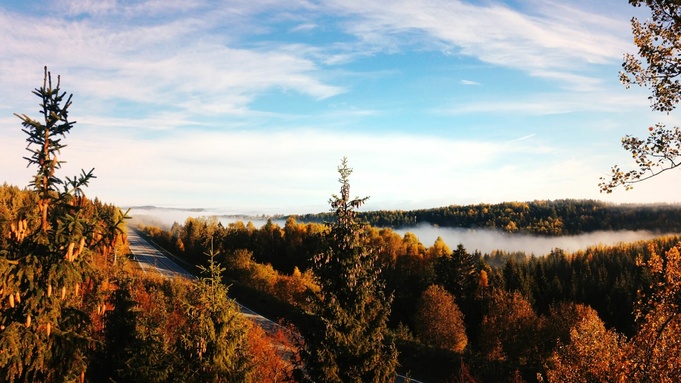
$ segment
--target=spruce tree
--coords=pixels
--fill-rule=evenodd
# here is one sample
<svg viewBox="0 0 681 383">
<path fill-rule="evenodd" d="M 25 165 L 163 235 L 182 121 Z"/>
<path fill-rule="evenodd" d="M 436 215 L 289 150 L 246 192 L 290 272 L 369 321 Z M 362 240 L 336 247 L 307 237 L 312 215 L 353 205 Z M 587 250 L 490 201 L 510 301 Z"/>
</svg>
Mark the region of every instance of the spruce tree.
<svg viewBox="0 0 681 383">
<path fill-rule="evenodd" d="M 204 254 L 208 256 L 208 267 L 199 266 L 202 274 L 194 290 L 193 296 L 187 306 L 187 312 L 191 325 L 182 339 L 182 348 L 191 364 L 191 369 L 195 372 L 184 381 L 189 382 L 210 382 L 214 383 L 243 382 L 248 382 L 253 368 L 251 357 L 247 353 L 247 335 L 251 325 L 240 312 L 235 302 L 227 296 L 228 288 L 222 281 L 222 273 L 226 270 L 214 260 L 217 254 L 213 249 L 213 242 L 211 238 L 210 250 Z"/>
<path fill-rule="evenodd" d="M 394 343 L 387 333 L 387 324 L 392 299 L 386 296 L 378 265 L 377 252 L 368 247 L 366 225 L 359 221 L 355 210 L 365 203 L 368 197 L 351 199 L 349 177 L 352 171 L 344 157 L 338 169 L 341 185 L 340 196 L 334 194 L 329 201 L 336 220 L 330 224 L 327 237 L 328 245 L 326 251 L 315 257 L 313 269 L 321 290 L 310 295 L 313 317 L 305 333 L 305 347 L 302 352 L 308 377 L 313 382 L 345 383 L 352 382 L 394 382 L 397 353 Z"/>
<path fill-rule="evenodd" d="M 438 259 L 437 263 L 439 283 L 457 298 L 457 302 L 466 301 L 472 298 L 476 289 L 478 280 L 478 270 L 476 259 L 467 251 L 461 242 L 454 251 L 450 255 Z"/>
<path fill-rule="evenodd" d="M 71 178 L 60 178 L 55 174 L 63 162 L 57 156 L 65 146 L 62 141 L 75 124 L 67 117 L 72 96 L 60 91 L 60 77 L 54 88 L 51 75 L 45 67 L 43 86 L 32 91 L 40 99 L 41 119 L 35 120 L 24 114 L 16 116 L 21 119 L 24 131 L 28 136 L 28 165 L 38 167 L 35 176 L 29 185 L 36 196 L 35 201 L 13 218 L 7 244 L 0 249 L 0 378 L 8 382 L 62 382 L 83 381 L 91 352 L 95 344 L 91 316 L 102 311 L 104 300 L 101 290 L 101 279 L 91 266 L 87 255 L 90 247 L 103 245 L 102 239 L 119 230 L 122 220 L 103 227 L 99 219 L 85 216 L 83 210 L 86 200 L 83 189 L 94 176 L 92 170 Z"/>
</svg>

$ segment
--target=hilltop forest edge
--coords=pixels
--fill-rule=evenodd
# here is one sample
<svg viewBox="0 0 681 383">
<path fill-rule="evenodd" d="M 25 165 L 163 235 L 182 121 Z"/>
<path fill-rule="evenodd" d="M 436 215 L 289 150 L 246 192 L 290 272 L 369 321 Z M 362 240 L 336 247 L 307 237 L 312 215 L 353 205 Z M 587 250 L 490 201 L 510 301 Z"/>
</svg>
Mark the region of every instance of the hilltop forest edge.
<svg viewBox="0 0 681 383">
<path fill-rule="evenodd" d="M 645 230 L 660 233 L 670 233 L 681 232 L 681 204 L 615 204 L 592 200 L 563 199 L 565 200 L 538 200 L 526 202 L 507 202 L 496 204 L 454 205 L 436 208 L 412 210 L 384 210 L 359 212 L 357 217 L 373 226 L 397 229 L 407 229 L 424 224 L 442 227 L 474 229 L 494 229 L 506 232 L 547 236 L 557 236 L 574 235 L 598 231 Z M 332 213 L 274 216 L 268 218 L 275 220 L 293 218 L 300 222 L 329 222 L 334 219 Z"/>
</svg>

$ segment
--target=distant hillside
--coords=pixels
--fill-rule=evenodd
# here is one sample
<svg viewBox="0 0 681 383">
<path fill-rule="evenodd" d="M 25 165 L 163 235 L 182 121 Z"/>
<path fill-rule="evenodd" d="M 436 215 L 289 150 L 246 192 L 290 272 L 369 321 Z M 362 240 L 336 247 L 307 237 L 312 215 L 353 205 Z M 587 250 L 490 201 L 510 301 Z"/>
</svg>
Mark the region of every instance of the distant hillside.
<svg viewBox="0 0 681 383">
<path fill-rule="evenodd" d="M 667 233 L 681 232 L 681 204 L 623 205 L 611 204 L 593 200 L 565 200 L 543 201 L 511 202 L 497 204 L 457 205 L 436 208 L 406 211 L 397 210 L 362 212 L 358 215 L 373 226 L 397 228 L 409 227 L 421 224 L 429 224 L 444 227 L 469 228 L 487 228 L 498 229 L 508 232 L 517 232 L 550 236 L 569 235 L 605 230 L 647 230 Z M 292 216 L 301 222 L 320 222 L 332 220 L 333 213 L 321 213 Z"/>
</svg>

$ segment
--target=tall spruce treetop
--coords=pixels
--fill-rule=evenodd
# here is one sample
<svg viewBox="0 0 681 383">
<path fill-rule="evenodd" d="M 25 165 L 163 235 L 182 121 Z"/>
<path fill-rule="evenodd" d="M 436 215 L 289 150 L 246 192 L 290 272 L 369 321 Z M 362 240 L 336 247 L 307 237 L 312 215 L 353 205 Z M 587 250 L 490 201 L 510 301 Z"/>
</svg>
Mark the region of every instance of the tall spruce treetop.
<svg viewBox="0 0 681 383">
<path fill-rule="evenodd" d="M 100 276 L 90 267 L 88 254 L 91 247 L 111 245 L 101 240 L 121 231 L 122 219 L 105 226 L 98 217 L 86 219 L 83 214 L 84 194 L 82 189 L 93 178 L 92 171 L 70 178 L 60 179 L 55 173 L 63 162 L 56 157 L 64 147 L 62 140 L 75 124 L 67 118 L 72 97 L 61 91 L 59 76 L 55 88 L 46 67 L 43 86 L 32 92 L 41 99 L 41 120 L 35 120 L 24 114 L 17 116 L 22 120 L 23 130 L 28 136 L 29 166 L 37 166 L 36 174 L 30 185 L 38 198 L 13 220 L 6 247 L 0 248 L 0 376 L 7 382 L 39 381 L 46 382 L 83 381 L 90 353 L 94 345 L 91 317 L 102 312 L 104 300 Z"/>
<path fill-rule="evenodd" d="M 199 266 L 202 276 L 196 286 L 194 304 L 188 304 L 186 309 L 191 321 L 195 323 L 189 332 L 183 335 L 182 340 L 183 348 L 195 374 L 187 382 L 210 382 L 214 383 L 243 382 L 248 382 L 250 373 L 253 368 L 253 363 L 246 351 L 247 334 L 251 324 L 240 314 L 235 302 L 228 297 L 228 287 L 222 283 L 222 273 L 226 270 L 214 260 L 217 254 L 213 248 L 213 242 L 211 238 L 210 250 L 204 254 L 208 256 L 208 267 Z"/>
<path fill-rule="evenodd" d="M 302 353 L 310 380 L 314 382 L 344 383 L 353 382 L 394 382 L 397 352 L 392 339 L 387 336 L 387 324 L 392 299 L 386 296 L 377 261 L 377 252 L 370 248 L 366 239 L 366 225 L 357 220 L 356 209 L 365 203 L 368 197 L 351 199 L 349 177 L 352 171 L 344 157 L 338 169 L 341 187 L 340 195 L 333 195 L 329 202 L 336 218 L 329 226 L 326 251 L 314 258 L 313 270 L 321 288 L 319 292 L 312 294 L 313 322 L 305 335 L 305 348 Z"/>
</svg>

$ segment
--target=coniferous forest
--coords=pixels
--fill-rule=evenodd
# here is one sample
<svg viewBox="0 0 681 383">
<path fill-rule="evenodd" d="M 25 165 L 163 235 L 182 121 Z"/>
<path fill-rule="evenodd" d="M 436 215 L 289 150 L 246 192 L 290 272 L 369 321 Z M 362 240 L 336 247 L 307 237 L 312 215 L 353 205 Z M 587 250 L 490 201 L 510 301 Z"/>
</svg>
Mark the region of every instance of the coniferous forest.
<svg viewBox="0 0 681 383">
<path fill-rule="evenodd" d="M 61 81 L 45 68 L 43 84 L 34 90 L 40 108 L 39 117 L 17 114 L 28 144 L 26 161 L 35 174 L 24 187 L 3 184 L 0 188 L 0 381 L 12 382 L 394 382 L 398 373 L 428 382 L 681 382 L 681 236 L 667 235 L 651 240 L 592 247 L 572 253 L 556 249 L 547 254 L 469 251 L 464 244 L 447 244 L 440 238 L 424 245 L 413 233 L 399 234 L 392 229 L 423 223 L 452 227 L 493 228 L 509 232 L 555 236 L 605 230 L 648 230 L 679 233 L 681 223 L 678 206 L 616 206 L 593 201 L 558 200 L 447 207 L 427 210 L 359 212 L 368 198 L 351 198 L 352 167 L 346 157 L 338 165 L 340 192 L 331 195 L 329 213 L 287 218 L 283 227 L 270 220 L 259 228 L 250 222 L 221 223 L 217 217 L 192 217 L 167 229 L 151 226 L 131 227 L 129 213 L 85 194 L 95 175 L 94 168 L 71 177 L 61 175 L 61 166 L 68 157 L 67 138 L 76 125 L 69 114 L 73 96 L 62 90 Z M 652 8 L 652 20 L 642 25 L 634 20 L 634 33 L 647 67 L 629 55 L 625 58 L 623 82 L 654 84 L 655 110 L 670 111 L 681 98 L 673 74 L 681 72 L 669 49 L 680 49 L 678 19 L 681 8 L 675 1 L 629 1 Z M 661 125 L 651 129 L 647 140 L 626 136 L 622 141 L 640 169 L 627 172 L 613 166 L 611 179 L 601 181 L 603 192 L 632 185 L 678 166 L 681 132 Z M 130 255 L 128 230 L 136 230 L 186 263 L 197 279 L 169 278 L 142 272 Z M 267 331 L 243 314 L 237 301 L 282 324 L 277 331 Z"/>
</svg>

